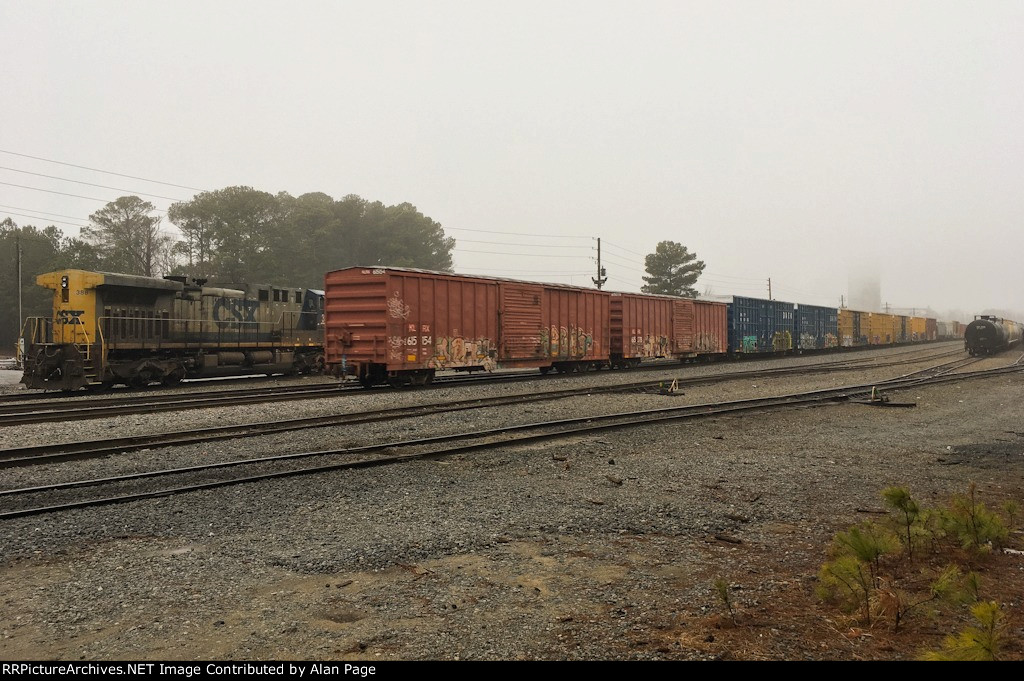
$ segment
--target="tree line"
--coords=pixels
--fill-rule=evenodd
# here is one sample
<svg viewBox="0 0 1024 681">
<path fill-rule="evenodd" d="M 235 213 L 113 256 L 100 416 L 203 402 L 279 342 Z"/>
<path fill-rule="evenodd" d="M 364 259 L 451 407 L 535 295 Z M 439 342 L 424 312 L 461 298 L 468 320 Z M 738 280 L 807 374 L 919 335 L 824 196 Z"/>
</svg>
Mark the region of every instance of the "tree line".
<svg viewBox="0 0 1024 681">
<path fill-rule="evenodd" d="M 284 192 L 274 194 L 241 185 L 197 194 L 192 200 L 171 205 L 165 220 L 178 229 L 173 231 L 151 203 L 137 196 L 123 196 L 94 212 L 78 238 L 68 238 L 56 226 L 19 225 L 9 218 L 0 222 L 0 290 L 9 293 L 0 298 L 0 348 L 11 349 L 19 336 L 17 263 L 19 243 L 22 255 L 23 316 L 52 316 L 52 292 L 34 285 L 37 274 L 69 267 L 146 276 L 183 275 L 224 283 L 263 283 L 321 289 L 326 271 L 356 265 L 385 265 L 451 271 L 455 239 L 445 236 L 442 226 L 409 203 L 389 205 L 350 194 L 337 200 L 324 193 L 309 193 L 296 197 Z"/>
</svg>

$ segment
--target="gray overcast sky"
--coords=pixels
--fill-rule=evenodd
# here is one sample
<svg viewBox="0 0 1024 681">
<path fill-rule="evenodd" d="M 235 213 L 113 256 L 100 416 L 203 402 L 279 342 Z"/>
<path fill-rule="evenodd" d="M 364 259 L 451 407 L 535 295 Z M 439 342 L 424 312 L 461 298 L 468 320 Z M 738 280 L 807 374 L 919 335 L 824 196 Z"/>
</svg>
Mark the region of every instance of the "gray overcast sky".
<svg viewBox="0 0 1024 681">
<path fill-rule="evenodd" d="M 389 203 L 411 201 L 458 239 L 455 270 L 589 285 L 593 254 L 591 236 L 603 237 L 611 289 L 639 290 L 643 256 L 661 239 L 681 241 L 708 263 L 700 288 L 711 285 L 716 293 L 765 295 L 769 275 L 777 298 L 835 306 L 846 291 L 850 262 L 875 261 L 882 275 L 882 298 L 896 306 L 1021 309 L 1024 192 L 1024 3 L 1018 2 L 376 2 L 55 2 L 0 0 L 0 34 L 6 59 L 0 79 L 0 149 L 206 189 L 245 183 L 270 192 L 352 194 Z M 186 200 L 193 192 L 0 153 L 0 181 L 109 200 L 126 193 L 25 175 L 30 171 Z M 0 211 L 54 213 L 79 224 L 104 203 L 0 185 Z M 540 234 L 520 237 L 463 230 Z M 44 222 L 13 215 L 19 224 Z"/>
</svg>

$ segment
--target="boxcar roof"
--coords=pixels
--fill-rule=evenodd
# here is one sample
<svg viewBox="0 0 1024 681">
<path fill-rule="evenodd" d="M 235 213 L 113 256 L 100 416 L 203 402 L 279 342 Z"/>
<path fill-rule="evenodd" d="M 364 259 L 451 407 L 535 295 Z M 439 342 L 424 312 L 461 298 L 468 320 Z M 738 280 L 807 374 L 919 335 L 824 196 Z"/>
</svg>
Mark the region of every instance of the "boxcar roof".
<svg viewBox="0 0 1024 681">
<path fill-rule="evenodd" d="M 556 288 L 587 291 L 595 293 L 609 294 L 609 292 L 592 288 L 558 283 L 526 280 L 478 275 L 455 273 L 414 268 L 385 266 L 352 266 L 332 271 L 328 273 L 356 270 L 377 270 L 381 272 L 398 272 L 467 279 L 472 279 L 486 281 L 495 281 L 537 285 Z"/>
<path fill-rule="evenodd" d="M 663 294 L 655 294 L 620 291 L 609 291 L 610 294 L 614 296 L 626 295 L 673 300 L 692 300 L 698 302 L 711 303 L 728 304 L 724 301 L 699 296 L 691 298 L 680 296 L 674 296 Z"/>
<path fill-rule="evenodd" d="M 748 300 L 752 300 L 775 303 L 780 303 L 794 306 L 797 304 L 790 302 L 777 299 L 770 299 L 753 296 L 727 295 L 725 294 L 721 295 L 717 295 L 708 300 L 716 300 L 719 302 L 733 303 L 736 299 Z"/>
</svg>

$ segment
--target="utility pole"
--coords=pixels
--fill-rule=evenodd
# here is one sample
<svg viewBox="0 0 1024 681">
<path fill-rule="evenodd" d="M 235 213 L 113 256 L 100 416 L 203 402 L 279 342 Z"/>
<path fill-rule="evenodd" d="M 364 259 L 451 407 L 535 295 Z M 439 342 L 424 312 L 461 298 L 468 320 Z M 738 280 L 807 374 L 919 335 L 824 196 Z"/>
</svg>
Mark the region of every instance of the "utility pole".
<svg viewBox="0 0 1024 681">
<path fill-rule="evenodd" d="M 597 276 L 591 279 L 599 291 L 600 291 L 607 280 L 605 268 L 602 267 L 601 262 L 601 238 L 597 237 Z"/>
<path fill-rule="evenodd" d="M 768 285 L 768 294 L 769 300 L 773 300 L 772 299 L 771 278 L 769 277 L 767 281 Z"/>
<path fill-rule="evenodd" d="M 884 308 L 885 306 L 885 313 L 888 314 L 889 314 L 890 306 L 888 302 L 886 302 Z"/>
<path fill-rule="evenodd" d="M 18 291 L 18 333 L 21 333 L 23 323 L 22 300 L 22 250 L 20 244 L 20 227 L 16 234 L 17 273 Z"/>
<path fill-rule="evenodd" d="M 841 301 L 840 308 L 845 308 L 845 298 L 842 294 L 841 296 Z"/>
</svg>

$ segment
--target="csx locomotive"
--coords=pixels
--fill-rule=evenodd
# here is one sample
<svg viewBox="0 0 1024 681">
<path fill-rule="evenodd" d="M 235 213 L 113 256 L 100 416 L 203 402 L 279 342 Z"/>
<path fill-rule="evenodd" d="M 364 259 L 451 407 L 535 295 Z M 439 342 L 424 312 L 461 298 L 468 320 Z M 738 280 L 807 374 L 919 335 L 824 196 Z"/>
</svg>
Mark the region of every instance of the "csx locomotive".
<svg viewBox="0 0 1024 681">
<path fill-rule="evenodd" d="M 108 387 L 115 384 L 142 385 L 158 381 L 168 386 L 186 378 L 261 373 L 307 373 L 323 369 L 322 327 L 323 292 L 311 289 L 239 284 L 207 286 L 205 280 L 176 277 L 153 278 L 121 274 L 66 269 L 37 276 L 37 283 L 54 291 L 53 318 L 28 318 L 22 331 L 25 370 L 22 382 L 29 388 L 73 390 L 85 387 Z"/>
</svg>

